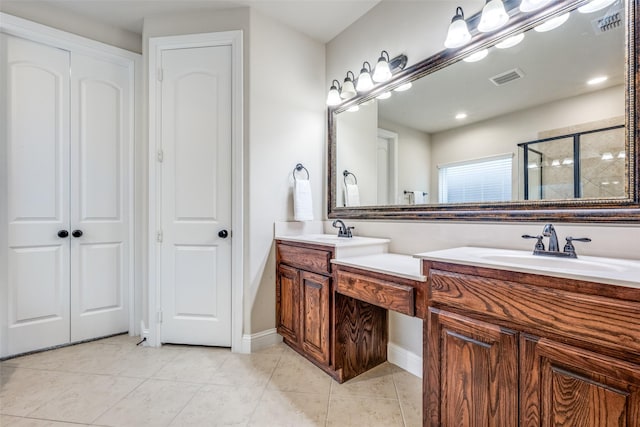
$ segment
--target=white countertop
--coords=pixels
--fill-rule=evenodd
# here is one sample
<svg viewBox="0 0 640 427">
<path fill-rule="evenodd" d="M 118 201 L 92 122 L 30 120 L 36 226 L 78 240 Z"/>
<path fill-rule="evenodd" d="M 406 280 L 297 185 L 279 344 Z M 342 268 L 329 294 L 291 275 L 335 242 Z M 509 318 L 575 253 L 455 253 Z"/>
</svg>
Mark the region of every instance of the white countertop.
<svg viewBox="0 0 640 427">
<path fill-rule="evenodd" d="M 378 254 L 338 259 L 332 259 L 331 263 L 344 266 L 358 268 L 379 273 L 425 282 L 427 278 L 420 273 L 421 265 L 420 260 L 412 256 L 390 253 Z"/>
<path fill-rule="evenodd" d="M 580 280 L 636 288 L 640 289 L 640 260 L 630 260 L 600 257 L 580 256 L 576 259 L 548 256 L 533 255 L 530 251 L 511 250 L 490 248 L 464 247 L 415 254 L 415 258 L 489 268 Z"/>
<path fill-rule="evenodd" d="M 338 237 L 336 235 L 326 234 L 303 234 L 299 235 L 281 236 L 276 235 L 274 239 L 285 241 L 307 243 L 333 247 L 346 247 L 363 246 L 379 244 L 388 244 L 390 239 L 377 238 L 354 236 L 350 238 Z"/>
</svg>

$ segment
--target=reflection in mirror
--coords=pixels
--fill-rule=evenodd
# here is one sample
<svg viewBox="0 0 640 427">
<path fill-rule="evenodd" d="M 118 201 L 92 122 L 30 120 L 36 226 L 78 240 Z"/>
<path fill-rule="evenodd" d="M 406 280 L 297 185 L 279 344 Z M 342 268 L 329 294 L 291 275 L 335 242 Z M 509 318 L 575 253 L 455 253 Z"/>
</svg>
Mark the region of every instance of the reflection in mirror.
<svg viewBox="0 0 640 427">
<path fill-rule="evenodd" d="M 625 129 L 625 50 L 624 1 L 618 0 L 605 9 L 590 14 L 573 11 L 563 25 L 550 31 L 540 32 L 533 29 L 489 49 L 486 57 L 475 62 L 460 61 L 414 81 L 409 91 L 390 91 L 390 98 L 370 100 L 360 105 L 357 112 L 345 111 L 335 114 L 334 121 L 336 139 L 335 164 L 340 179 L 335 180 L 335 207 L 501 202 L 534 200 L 605 199 L 629 197 L 625 152 L 627 144 Z M 358 205 L 347 204 L 342 173 L 345 169 L 357 176 Z"/>
</svg>

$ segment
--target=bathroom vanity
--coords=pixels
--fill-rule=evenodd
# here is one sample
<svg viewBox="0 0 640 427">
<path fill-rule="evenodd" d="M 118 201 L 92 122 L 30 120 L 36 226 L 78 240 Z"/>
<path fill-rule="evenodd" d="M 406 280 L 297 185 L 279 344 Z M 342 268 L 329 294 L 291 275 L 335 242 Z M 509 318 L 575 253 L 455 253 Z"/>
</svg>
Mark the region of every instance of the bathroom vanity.
<svg viewBox="0 0 640 427">
<path fill-rule="evenodd" d="M 608 263 L 602 263 L 605 283 L 558 276 L 571 276 L 571 260 L 563 260 L 566 266 L 563 273 L 534 268 L 523 262 L 510 267 L 505 261 L 514 251 L 492 257 L 502 260 L 489 269 L 490 257 L 479 261 L 459 255 L 470 247 L 417 255 L 423 258 L 423 272 L 428 278 L 428 314 L 424 321 L 423 388 L 423 417 L 425 426 L 463 425 L 580 426 L 640 426 L 640 296 L 639 269 L 629 270 L 629 282 L 623 278 L 617 285 L 607 274 Z M 588 276 L 590 266 L 582 264 L 580 268 Z M 612 277 L 622 272 L 621 267 L 612 269 Z M 542 259 L 541 263 L 548 261 L 554 267 L 555 259 Z M 529 263 L 530 257 L 521 257 Z"/>
<path fill-rule="evenodd" d="M 284 342 L 341 383 L 350 379 L 386 361 L 388 337 L 387 310 L 394 310 L 412 316 L 423 317 L 426 312 L 424 293 L 425 287 L 424 277 L 419 272 L 419 261 L 410 256 L 387 253 L 388 240 L 357 237 L 348 239 L 327 235 L 305 235 L 292 237 L 281 237 L 276 240 L 277 275 L 276 284 L 276 320 L 278 333 L 283 336 Z"/>
</svg>

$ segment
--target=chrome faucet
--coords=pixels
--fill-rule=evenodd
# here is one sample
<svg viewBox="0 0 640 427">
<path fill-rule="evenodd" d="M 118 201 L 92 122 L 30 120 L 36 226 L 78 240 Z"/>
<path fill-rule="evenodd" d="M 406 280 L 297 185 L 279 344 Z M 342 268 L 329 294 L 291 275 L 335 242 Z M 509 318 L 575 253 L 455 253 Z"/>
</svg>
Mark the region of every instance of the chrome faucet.
<svg viewBox="0 0 640 427">
<path fill-rule="evenodd" d="M 554 226 L 551 224 L 546 224 L 543 229 L 542 235 L 549 238 L 548 251 L 553 252 L 559 252 L 559 248 L 557 235 Z"/>
<path fill-rule="evenodd" d="M 591 242 L 591 238 L 580 238 L 566 237 L 566 243 L 562 252 L 560 252 L 557 235 L 554 226 L 551 224 L 546 224 L 541 235 L 534 236 L 530 235 L 522 235 L 522 238 L 529 239 L 537 239 L 534 249 L 533 254 L 538 255 L 555 256 L 562 257 L 577 258 L 577 256 L 572 241 Z M 544 236 L 549 238 L 549 243 L 548 250 L 546 250 L 543 241 Z"/>
<path fill-rule="evenodd" d="M 351 230 L 355 228 L 353 227 L 347 227 L 343 221 L 339 219 L 336 219 L 332 224 L 333 228 L 338 228 L 338 237 L 352 238 L 353 236 Z"/>
</svg>

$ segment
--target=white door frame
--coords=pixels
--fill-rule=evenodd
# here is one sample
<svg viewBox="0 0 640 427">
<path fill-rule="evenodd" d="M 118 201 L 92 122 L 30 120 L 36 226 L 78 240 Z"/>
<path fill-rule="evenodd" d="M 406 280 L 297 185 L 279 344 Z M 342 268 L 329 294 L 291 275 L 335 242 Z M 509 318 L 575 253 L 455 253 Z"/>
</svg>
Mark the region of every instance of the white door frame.
<svg viewBox="0 0 640 427">
<path fill-rule="evenodd" d="M 389 144 L 389 175 L 390 179 L 389 184 L 389 202 L 392 204 L 398 204 L 398 191 L 399 193 L 398 184 L 398 134 L 389 130 L 378 128 L 377 133 L 378 138 L 386 139 Z"/>
<path fill-rule="evenodd" d="M 130 239 L 130 246 L 127 255 L 131 267 L 128 274 L 129 326 L 129 335 L 138 335 L 140 331 L 140 320 L 142 316 L 142 278 L 136 273 L 136 258 L 142 239 L 141 230 L 137 226 L 141 209 L 137 209 L 136 194 L 141 194 L 141 176 L 135 166 L 137 161 L 143 161 L 140 155 L 142 123 L 141 119 L 142 79 L 142 55 L 133 52 L 50 27 L 11 15 L 0 12 L 0 32 L 47 45 L 75 52 L 103 57 L 127 67 L 133 82 L 132 94 L 134 107 L 131 112 L 130 121 L 132 125 L 130 139 L 132 143 L 129 148 L 128 158 L 129 178 L 128 184 L 129 190 L 128 198 L 129 208 L 127 213 L 130 217 L 128 234 Z M 6 305 L 0 302 L 0 348 L 4 341 L 3 330 L 6 326 Z M 6 277 L 7 255 L 5 249 L 0 249 L 0 278 Z M 6 238 L 4 227 L 0 227 L 0 248 L 5 248 Z M 0 224 L 6 223 L 5 211 L 0 208 Z M 2 294 L 5 286 L 0 284 L 0 301 L 6 301 L 6 296 Z M 0 196 L 6 200 L 6 195 L 0 188 Z M 4 149 L 0 144 L 0 150 Z"/>
<path fill-rule="evenodd" d="M 242 30 L 220 32 L 149 38 L 149 259 L 148 282 L 148 341 L 150 346 L 161 346 L 161 324 L 157 316 L 161 310 L 160 291 L 158 283 L 161 265 L 157 239 L 161 216 L 160 171 L 158 164 L 158 149 L 161 135 L 160 128 L 161 124 L 159 103 L 161 99 L 161 87 L 158 82 L 162 50 L 227 45 L 231 46 L 232 54 L 232 163 L 231 204 L 232 216 L 231 233 L 232 255 L 231 276 L 232 314 L 231 331 L 233 352 L 242 352 L 243 314 L 243 237 L 243 125 L 243 47 Z"/>
</svg>

